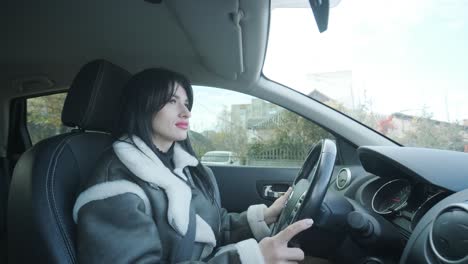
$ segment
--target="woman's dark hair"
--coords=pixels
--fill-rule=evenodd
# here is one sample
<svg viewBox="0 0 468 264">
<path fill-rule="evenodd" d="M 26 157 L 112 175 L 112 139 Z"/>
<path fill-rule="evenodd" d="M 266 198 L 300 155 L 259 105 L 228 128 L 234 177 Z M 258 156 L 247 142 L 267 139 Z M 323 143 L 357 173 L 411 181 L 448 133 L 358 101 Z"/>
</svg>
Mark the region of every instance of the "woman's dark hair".
<svg viewBox="0 0 468 264">
<path fill-rule="evenodd" d="M 152 122 L 154 115 L 164 107 L 169 102 L 176 91 L 175 88 L 177 83 L 184 88 L 188 98 L 189 104 L 188 108 L 191 110 L 193 102 L 193 91 L 190 83 L 186 77 L 181 74 L 166 69 L 158 68 L 151 68 L 142 71 L 133 76 L 128 82 L 124 88 L 123 101 L 124 106 L 120 115 L 120 119 L 116 130 L 114 134 L 116 138 L 126 135 L 131 142 L 136 147 L 132 139 L 133 136 L 137 136 L 158 156 L 158 151 L 152 140 L 153 129 L 152 128 Z M 195 167 L 189 167 L 190 173 L 194 177 L 194 181 L 199 187 L 209 198 L 214 199 L 214 187 L 206 170 L 200 163 Z M 190 154 L 196 156 L 188 138 L 178 143 Z"/>
</svg>

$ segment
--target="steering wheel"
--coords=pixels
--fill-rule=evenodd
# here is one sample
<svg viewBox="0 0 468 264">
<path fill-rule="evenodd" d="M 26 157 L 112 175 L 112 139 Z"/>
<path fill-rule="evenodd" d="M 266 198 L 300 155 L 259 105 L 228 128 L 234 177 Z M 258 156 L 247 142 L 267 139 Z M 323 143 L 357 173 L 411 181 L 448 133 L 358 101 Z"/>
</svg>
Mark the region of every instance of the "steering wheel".
<svg viewBox="0 0 468 264">
<path fill-rule="evenodd" d="M 310 151 L 301 169 L 295 179 L 292 187 L 293 189 L 283 210 L 277 221 L 273 227 L 271 235 L 274 236 L 289 225 L 300 219 L 306 218 L 318 219 L 321 214 L 320 207 L 326 194 L 333 170 L 337 153 L 336 144 L 330 139 L 319 140 Z"/>
</svg>

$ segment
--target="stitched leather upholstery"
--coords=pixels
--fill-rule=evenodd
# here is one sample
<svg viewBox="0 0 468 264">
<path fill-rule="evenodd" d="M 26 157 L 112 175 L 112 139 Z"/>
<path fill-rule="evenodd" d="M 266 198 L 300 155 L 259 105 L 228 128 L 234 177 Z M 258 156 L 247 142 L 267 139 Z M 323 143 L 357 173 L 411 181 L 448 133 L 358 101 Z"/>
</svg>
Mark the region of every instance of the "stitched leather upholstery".
<svg viewBox="0 0 468 264">
<path fill-rule="evenodd" d="M 80 71 L 71 86 L 65 102 L 62 118 L 63 123 L 69 126 L 77 126 L 79 130 L 56 136 L 43 140 L 24 153 L 18 162 L 14 170 L 9 194 L 8 209 L 8 263 L 76 263 L 75 246 L 75 225 L 72 219 L 72 210 L 78 191 L 92 170 L 97 159 L 104 150 L 111 146 L 112 140 L 111 135 L 101 132 L 112 132 L 119 111 L 119 107 L 123 86 L 130 77 L 129 73 L 123 69 L 104 60 L 96 60 L 85 65 Z M 99 132 L 89 132 L 91 130 Z"/>
<path fill-rule="evenodd" d="M 90 130 L 109 132 L 114 128 L 115 119 L 111 117 L 118 116 L 118 111 L 121 105 L 120 98 L 116 98 L 116 94 L 120 95 L 119 91 L 129 78 L 129 73 L 123 69 L 103 60 L 99 60 L 86 64 L 80 71 L 72 83 L 65 101 L 62 113 L 62 122 L 69 127 L 74 127 L 76 126 Z"/>
</svg>

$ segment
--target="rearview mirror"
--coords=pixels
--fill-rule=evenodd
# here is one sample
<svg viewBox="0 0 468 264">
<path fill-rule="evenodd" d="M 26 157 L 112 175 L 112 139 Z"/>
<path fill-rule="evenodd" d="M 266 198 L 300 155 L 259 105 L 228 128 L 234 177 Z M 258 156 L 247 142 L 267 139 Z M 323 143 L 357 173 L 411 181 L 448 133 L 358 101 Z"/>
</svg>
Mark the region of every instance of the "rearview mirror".
<svg viewBox="0 0 468 264">
<path fill-rule="evenodd" d="M 328 0 L 309 0 L 315 19 L 317 25 L 320 33 L 321 33 L 327 30 L 328 25 L 328 21 L 330 5 L 330 1 Z"/>
</svg>

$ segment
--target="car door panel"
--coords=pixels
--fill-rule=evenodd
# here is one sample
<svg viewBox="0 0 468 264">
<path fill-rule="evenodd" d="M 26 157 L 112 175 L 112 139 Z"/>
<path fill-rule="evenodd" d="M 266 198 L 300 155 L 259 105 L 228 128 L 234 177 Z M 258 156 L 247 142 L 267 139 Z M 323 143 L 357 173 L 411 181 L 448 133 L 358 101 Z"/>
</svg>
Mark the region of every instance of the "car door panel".
<svg viewBox="0 0 468 264">
<path fill-rule="evenodd" d="M 249 205 L 263 203 L 267 205 L 271 205 L 273 198 L 265 198 L 264 191 L 265 186 L 272 185 L 272 191 L 282 192 L 287 190 L 287 187 L 291 185 L 300 168 L 275 168 L 255 167 L 221 166 L 210 166 L 217 180 L 220 192 L 222 202 L 222 206 L 230 212 L 241 212 L 247 209 Z"/>
</svg>

